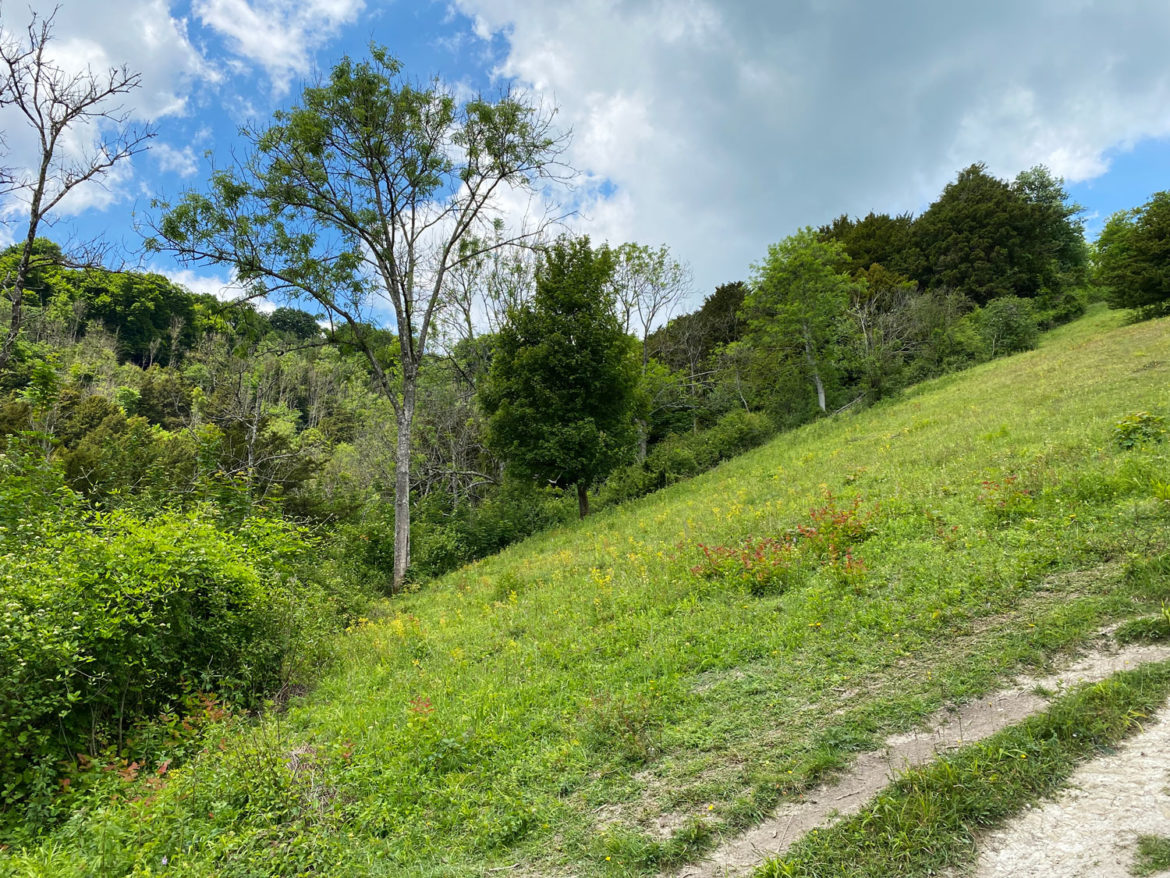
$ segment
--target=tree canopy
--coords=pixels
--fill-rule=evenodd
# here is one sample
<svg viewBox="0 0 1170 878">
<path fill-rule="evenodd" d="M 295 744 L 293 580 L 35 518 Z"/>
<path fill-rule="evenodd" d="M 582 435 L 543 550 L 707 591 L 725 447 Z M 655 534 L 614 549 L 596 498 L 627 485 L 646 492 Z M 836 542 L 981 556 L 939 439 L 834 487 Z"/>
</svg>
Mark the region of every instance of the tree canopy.
<svg viewBox="0 0 1170 878">
<path fill-rule="evenodd" d="M 536 279 L 536 291 L 531 301 L 512 311 L 498 335 L 489 375 L 480 394 L 488 418 L 488 442 L 514 471 L 564 487 L 576 486 L 581 517 L 588 513 L 588 490 L 595 481 L 629 458 L 637 442 L 633 410 L 639 370 L 632 338 L 624 333 L 615 314 L 612 288 L 613 254 L 607 247 L 592 248 L 587 237 L 559 240 L 545 251 Z"/>
<path fill-rule="evenodd" d="M 1097 280 L 1105 289 L 1110 302 L 1116 307 L 1137 309 L 1150 316 L 1167 313 L 1170 309 L 1170 191 L 1156 192 L 1147 203 L 1139 208 L 1114 214 L 1108 221 L 1097 242 Z"/>
<path fill-rule="evenodd" d="M 748 325 L 743 339 L 756 356 L 774 360 L 781 372 L 798 375 L 813 385 L 819 410 L 827 411 L 826 384 L 836 372 L 838 323 L 848 307 L 853 283 L 846 271 L 850 259 L 842 242 L 824 239 L 813 227 L 807 227 L 769 247 L 767 258 L 755 268 L 749 291 L 744 300 L 743 311 Z"/>
</svg>

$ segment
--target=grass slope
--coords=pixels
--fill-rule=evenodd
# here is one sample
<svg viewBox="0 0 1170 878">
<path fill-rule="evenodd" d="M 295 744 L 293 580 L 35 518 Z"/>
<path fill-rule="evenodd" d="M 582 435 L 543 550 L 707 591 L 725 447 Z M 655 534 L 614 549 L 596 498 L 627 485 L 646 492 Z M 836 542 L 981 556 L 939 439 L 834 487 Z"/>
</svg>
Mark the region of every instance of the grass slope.
<svg viewBox="0 0 1170 878">
<path fill-rule="evenodd" d="M 311 694 L 282 714 L 228 727 L 206 755 L 167 775 L 167 783 L 98 801 L 36 845 L 11 851 L 0 867 L 19 874 L 336 875 L 479 875 L 495 867 L 517 874 L 627 875 L 648 873 L 693 857 L 719 835 L 743 827 L 896 729 L 906 728 L 946 701 L 988 690 L 1010 670 L 1043 663 L 1108 620 L 1154 611 L 1170 593 L 1170 470 L 1164 443 L 1122 450 L 1113 442 L 1113 424 L 1136 410 L 1167 412 L 1170 340 L 1166 320 L 1122 327 L 1116 313 L 1097 312 L 1048 336 L 1038 350 L 920 386 L 894 402 L 796 430 L 703 476 L 580 524 L 546 533 L 389 606 L 387 616 L 348 635 L 338 667 Z M 744 543 L 777 573 L 761 587 L 752 571 L 733 572 Z M 707 577 L 702 543 L 729 573 Z M 839 540 L 820 540 L 837 521 Z"/>
</svg>

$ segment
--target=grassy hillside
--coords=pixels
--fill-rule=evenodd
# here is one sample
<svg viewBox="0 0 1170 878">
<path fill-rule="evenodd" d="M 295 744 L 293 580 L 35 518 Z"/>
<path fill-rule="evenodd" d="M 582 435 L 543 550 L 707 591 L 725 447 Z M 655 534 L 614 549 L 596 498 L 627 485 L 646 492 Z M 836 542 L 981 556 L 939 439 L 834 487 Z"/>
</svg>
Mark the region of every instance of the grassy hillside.
<svg viewBox="0 0 1170 878">
<path fill-rule="evenodd" d="M 342 661 L 312 694 L 260 722 L 231 722 L 203 756 L 147 785 L 142 776 L 111 799 L 104 795 L 40 845 L 11 851 L 5 867 L 25 874 L 410 875 L 553 874 L 636 875 L 691 858 L 719 834 L 744 826 L 894 729 L 906 727 L 947 700 L 983 691 L 1021 664 L 1041 664 L 1109 620 L 1145 612 L 1170 596 L 1170 470 L 1165 443 L 1120 447 L 1114 424 L 1135 411 L 1170 411 L 1170 323 L 1160 321 L 1122 327 L 1116 313 L 1097 312 L 1046 337 L 1040 349 L 920 386 L 894 402 L 802 428 L 700 477 L 574 526 L 549 532 L 387 606 L 386 616 L 349 633 Z"/>
</svg>

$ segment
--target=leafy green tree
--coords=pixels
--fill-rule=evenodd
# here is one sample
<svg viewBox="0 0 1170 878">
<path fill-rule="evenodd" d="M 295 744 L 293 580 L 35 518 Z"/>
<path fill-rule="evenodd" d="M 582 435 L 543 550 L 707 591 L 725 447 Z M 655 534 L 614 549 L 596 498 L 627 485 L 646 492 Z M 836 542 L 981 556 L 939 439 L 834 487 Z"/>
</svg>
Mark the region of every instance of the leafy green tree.
<svg viewBox="0 0 1170 878">
<path fill-rule="evenodd" d="M 289 307 L 278 307 L 268 317 L 269 325 L 277 332 L 289 335 L 296 339 L 301 340 L 315 339 L 321 337 L 321 329 L 315 317 L 307 312 Z"/>
<path fill-rule="evenodd" d="M 253 295 L 275 295 L 312 300 L 326 321 L 326 338 L 345 342 L 367 359 L 373 382 L 394 407 L 396 432 L 394 589 L 404 584 L 410 564 L 412 441 L 420 375 L 435 326 L 449 300 L 448 274 L 463 263 L 537 235 L 543 224 L 504 236 L 494 235 L 498 198 L 503 192 L 529 189 L 557 174 L 561 140 L 553 132 L 550 115 L 511 93 L 493 101 L 478 97 L 461 104 L 438 84 L 418 88 L 385 49 L 373 48 L 367 61 L 340 60 L 323 83 L 305 89 L 300 105 L 276 114 L 270 127 L 243 131 L 251 154 L 236 167 L 214 173 L 207 193 L 191 193 L 167 211 L 150 246 L 170 251 L 188 263 L 230 264 Z M 377 327 L 382 314 L 392 314 L 396 355 L 388 359 Z"/>
<path fill-rule="evenodd" d="M 1038 165 L 1019 173 L 1012 185 L 1013 191 L 1021 196 L 1030 209 L 1032 223 L 1031 258 L 1035 263 L 1031 270 L 1040 275 L 1042 287 L 1049 293 L 1059 293 L 1069 284 L 1083 281 L 1086 268 L 1088 252 L 1084 236 L 1084 226 L 1080 216 L 1084 208 L 1070 201 L 1062 178 L 1056 177 L 1043 165 Z"/>
<path fill-rule="evenodd" d="M 559 240 L 547 250 L 538 271 L 534 299 L 513 311 L 499 333 L 489 375 L 479 394 L 489 418 L 487 441 L 513 471 L 563 487 L 576 486 L 580 517 L 588 515 L 588 488 L 632 455 L 637 437 L 633 419 L 639 368 L 631 337 L 624 333 L 615 314 L 612 288 L 613 256 L 608 247 L 592 248 L 587 237 Z"/>
<path fill-rule="evenodd" d="M 1112 307 L 1137 309 L 1147 317 L 1170 313 L 1170 191 L 1156 192 L 1145 205 L 1137 209 L 1116 213 L 1110 218 L 1097 241 L 1097 281 L 1105 290 Z"/>
<path fill-rule="evenodd" d="M 978 326 L 987 348 L 989 356 L 993 358 L 1034 348 L 1039 333 L 1034 310 L 1030 300 L 1005 295 L 990 302 L 978 312 Z"/>
<path fill-rule="evenodd" d="M 796 375 L 810 382 L 815 389 L 817 405 L 821 412 L 827 411 L 826 385 L 837 371 L 839 357 L 839 325 L 848 308 L 854 284 L 847 273 L 849 258 L 842 242 L 824 239 L 813 227 L 807 227 L 769 247 L 767 259 L 754 267 L 754 275 L 742 309 L 748 324 L 743 343 L 754 352 L 754 358 L 773 364 L 774 373 Z"/>
<path fill-rule="evenodd" d="M 115 336 L 119 360 L 131 361 L 140 366 L 148 366 L 155 362 L 174 363 L 180 354 L 193 343 L 195 335 L 195 309 L 192 294 L 160 275 L 96 270 L 77 272 L 80 299 L 85 303 L 86 314 L 101 321 L 105 329 Z"/>
<path fill-rule="evenodd" d="M 1035 296 L 1044 284 L 1043 266 L 1034 257 L 1034 221 L 1028 202 L 1007 183 L 988 174 L 983 164 L 974 164 L 960 172 L 956 180 L 946 186 L 939 198 L 914 224 L 915 238 L 926 260 L 924 273 L 916 278 L 925 288 L 957 290 L 980 306 L 1000 295 Z"/>
<path fill-rule="evenodd" d="M 875 264 L 908 277 L 917 277 L 923 269 L 923 257 L 914 237 L 912 216 L 906 213 L 895 216 L 870 212 L 866 217 L 855 220 L 843 215 L 819 230 L 823 236 L 834 238 L 844 244 L 850 258 L 850 271 L 855 275 L 868 269 Z"/>
</svg>

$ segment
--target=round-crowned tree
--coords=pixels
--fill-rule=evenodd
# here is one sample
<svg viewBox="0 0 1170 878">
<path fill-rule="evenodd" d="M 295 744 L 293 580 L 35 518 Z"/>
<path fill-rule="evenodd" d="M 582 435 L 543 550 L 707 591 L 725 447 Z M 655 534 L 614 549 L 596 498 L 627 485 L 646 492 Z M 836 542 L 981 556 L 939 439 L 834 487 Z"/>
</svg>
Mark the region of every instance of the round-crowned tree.
<svg viewBox="0 0 1170 878">
<path fill-rule="evenodd" d="M 639 367 L 633 339 L 622 331 L 615 313 L 612 285 L 613 259 L 608 247 L 592 248 L 587 237 L 560 239 L 545 251 L 536 278 L 536 291 L 531 301 L 510 312 L 497 337 L 488 378 L 479 392 L 488 418 L 488 443 L 512 471 L 565 488 L 576 487 L 581 517 L 588 514 L 588 488 L 619 465 L 630 460 L 636 449 L 635 406 Z"/>
<path fill-rule="evenodd" d="M 1156 192 L 1142 208 L 1113 214 L 1097 240 L 1097 280 L 1105 290 L 1111 306 L 1136 309 L 1144 316 L 1160 316 L 1170 312 L 1170 191 Z"/>
</svg>

